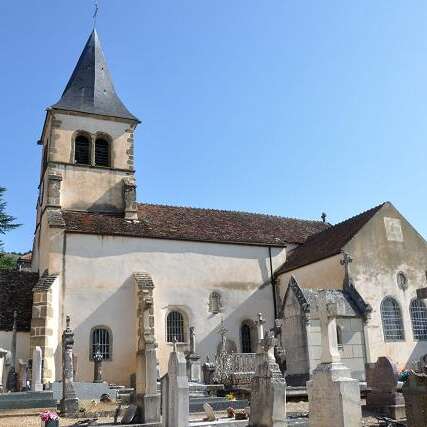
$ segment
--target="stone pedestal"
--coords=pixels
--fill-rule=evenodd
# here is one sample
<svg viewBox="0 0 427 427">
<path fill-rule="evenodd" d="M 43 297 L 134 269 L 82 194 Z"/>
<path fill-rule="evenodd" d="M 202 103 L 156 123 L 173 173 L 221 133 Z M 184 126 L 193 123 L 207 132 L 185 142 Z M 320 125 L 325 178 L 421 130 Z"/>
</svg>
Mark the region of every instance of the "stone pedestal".
<svg viewBox="0 0 427 427">
<path fill-rule="evenodd" d="M 427 426 L 427 374 L 411 374 L 403 386 L 402 389 L 406 406 L 406 411 L 407 427 L 423 427 Z"/>
<path fill-rule="evenodd" d="M 0 393 L 2 393 L 6 390 L 4 390 L 3 379 L 3 374 L 5 362 L 5 359 L 8 352 L 6 349 L 0 348 Z"/>
<path fill-rule="evenodd" d="M 32 378 L 31 391 L 43 391 L 43 385 L 41 380 L 42 374 L 42 350 L 40 346 L 36 346 L 33 352 L 32 361 Z"/>
<path fill-rule="evenodd" d="M 309 423 L 310 427 L 360 427 L 362 418 L 361 409 L 359 381 L 351 378 L 349 369 L 339 362 L 334 362 L 330 363 L 321 363 L 314 371 L 311 379 L 307 384 L 310 408 L 310 419 Z"/>
</svg>

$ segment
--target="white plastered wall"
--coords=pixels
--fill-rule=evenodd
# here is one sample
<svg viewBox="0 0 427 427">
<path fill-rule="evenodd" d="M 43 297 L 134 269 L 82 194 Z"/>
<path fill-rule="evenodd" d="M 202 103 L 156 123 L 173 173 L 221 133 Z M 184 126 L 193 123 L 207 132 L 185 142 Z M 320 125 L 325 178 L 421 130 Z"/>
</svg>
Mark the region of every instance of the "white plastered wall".
<svg viewBox="0 0 427 427">
<path fill-rule="evenodd" d="M 67 233 L 64 290 L 64 315 L 70 315 L 75 335 L 75 353 L 78 357 L 77 380 L 92 380 L 93 363 L 89 361 L 90 329 L 99 324 L 111 328 L 113 335 L 113 350 L 112 361 L 104 362 L 104 376 L 107 381 L 125 384 L 129 383 L 129 375 L 135 372 L 136 330 L 136 317 L 133 272 L 146 271 L 152 276 L 155 286 L 154 296 L 156 337 L 159 345 L 158 354 L 161 372 L 165 370 L 171 346 L 166 341 L 165 319 L 169 310 L 174 307 L 184 312 L 190 326 L 196 326 L 197 350 L 203 359 L 208 355 L 215 354 L 220 338 L 215 331 L 223 317 L 230 336 L 240 348 L 239 329 L 242 320 L 255 319 L 258 312 L 263 312 L 267 321 L 266 328 L 271 327 L 273 322 L 272 290 L 270 285 L 259 288 L 269 277 L 268 248 L 262 247 L 121 237 L 108 237 Z M 208 296 L 214 290 L 221 294 L 224 311 L 220 314 L 214 315 L 208 312 Z M 273 267 L 277 268 L 285 259 L 285 249 L 273 249 Z M 58 355 L 57 364 L 61 363 Z"/>
</svg>

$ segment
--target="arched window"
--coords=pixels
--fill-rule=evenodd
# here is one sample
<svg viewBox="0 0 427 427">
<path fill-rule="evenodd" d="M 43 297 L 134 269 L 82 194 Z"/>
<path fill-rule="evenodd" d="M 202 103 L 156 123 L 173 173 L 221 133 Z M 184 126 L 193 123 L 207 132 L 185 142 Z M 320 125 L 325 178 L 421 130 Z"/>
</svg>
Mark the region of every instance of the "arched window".
<svg viewBox="0 0 427 427">
<path fill-rule="evenodd" d="M 384 337 L 385 341 L 395 341 L 404 340 L 404 332 L 401 311 L 397 302 L 394 298 L 390 297 L 386 297 L 383 301 L 381 305 L 381 313 L 383 328 Z"/>
<path fill-rule="evenodd" d="M 91 164 L 90 157 L 90 142 L 88 138 L 82 135 L 78 135 L 75 140 L 75 163 L 80 164 L 85 164 L 87 165 Z"/>
<path fill-rule="evenodd" d="M 95 142 L 95 164 L 96 166 L 100 166 L 109 167 L 110 165 L 109 143 L 106 139 L 102 138 L 97 138 Z"/>
<path fill-rule="evenodd" d="M 91 331 L 91 345 L 90 358 L 93 359 L 93 356 L 96 352 L 99 345 L 99 350 L 103 357 L 103 360 L 111 360 L 112 356 L 112 334 L 110 329 L 101 325 L 100 327 L 94 327 Z"/>
<path fill-rule="evenodd" d="M 173 342 L 175 337 L 177 341 L 181 343 L 185 342 L 184 325 L 184 318 L 181 312 L 175 311 L 171 311 L 167 316 L 167 342 Z"/>
<path fill-rule="evenodd" d="M 427 340 L 427 309 L 425 304 L 423 300 L 417 299 L 413 299 L 410 304 L 410 313 L 412 324 L 414 339 L 417 340 Z"/>
<path fill-rule="evenodd" d="M 221 296 L 220 294 L 216 292 L 212 292 L 209 297 L 209 312 L 213 314 L 217 314 L 221 312 L 222 311 L 222 307 Z"/>
<path fill-rule="evenodd" d="M 241 339 L 242 353 L 251 353 L 252 351 L 251 329 L 247 323 L 244 323 L 241 327 Z"/>
</svg>

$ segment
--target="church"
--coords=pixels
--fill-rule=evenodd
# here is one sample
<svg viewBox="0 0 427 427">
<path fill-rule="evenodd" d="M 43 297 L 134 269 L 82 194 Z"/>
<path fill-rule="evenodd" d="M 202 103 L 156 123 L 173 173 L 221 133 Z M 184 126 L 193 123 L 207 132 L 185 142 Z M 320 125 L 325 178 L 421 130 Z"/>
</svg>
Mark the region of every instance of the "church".
<svg viewBox="0 0 427 427">
<path fill-rule="evenodd" d="M 218 327 L 222 324 L 227 329 L 229 351 L 255 353 L 257 340 L 255 321 L 258 313 L 262 313 L 268 330 L 281 318 L 280 339 L 286 353 L 287 372 L 291 383 L 300 384 L 308 379 L 319 358 L 319 322 L 316 313 L 316 295 L 319 289 L 328 289 L 340 307 L 337 335 L 344 361 L 361 380 L 364 375 L 364 364 L 387 354 L 403 367 L 427 351 L 427 309 L 423 301 L 416 299 L 416 289 L 425 286 L 427 266 L 427 243 L 390 203 L 385 203 L 339 224 L 331 225 L 324 220 L 306 220 L 242 212 L 137 203 L 134 149 L 136 128 L 141 123 L 125 106 L 116 93 L 98 35 L 93 30 L 59 101 L 47 109 L 40 140 L 41 166 L 35 230 L 30 271 L 12 271 L 0 273 L 0 347 L 10 348 L 13 311 L 17 309 L 17 358 L 29 359 L 35 346 L 41 346 L 43 353 L 43 383 L 60 380 L 62 361 L 61 336 L 68 315 L 75 334 L 76 381 L 92 381 L 94 349 L 99 346 L 104 359 L 104 378 L 110 383 L 128 385 L 135 374 L 140 337 L 149 332 L 155 339 L 160 374 L 164 372 L 174 339 L 181 351 L 189 351 L 189 327 L 195 327 L 197 351 L 203 359 L 215 357 L 220 341 Z M 141 302 L 150 307 L 148 319 L 142 319 Z"/>
</svg>

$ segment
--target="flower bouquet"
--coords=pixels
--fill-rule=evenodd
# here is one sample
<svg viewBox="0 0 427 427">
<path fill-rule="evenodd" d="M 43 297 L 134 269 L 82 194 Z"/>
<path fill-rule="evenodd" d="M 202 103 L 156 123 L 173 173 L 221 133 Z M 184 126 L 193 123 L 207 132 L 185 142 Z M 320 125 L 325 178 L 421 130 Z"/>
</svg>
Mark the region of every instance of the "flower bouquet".
<svg viewBox="0 0 427 427">
<path fill-rule="evenodd" d="M 58 416 L 55 412 L 45 411 L 41 413 L 40 414 L 41 422 L 41 426 L 44 427 L 59 427 L 59 418 Z"/>
</svg>

